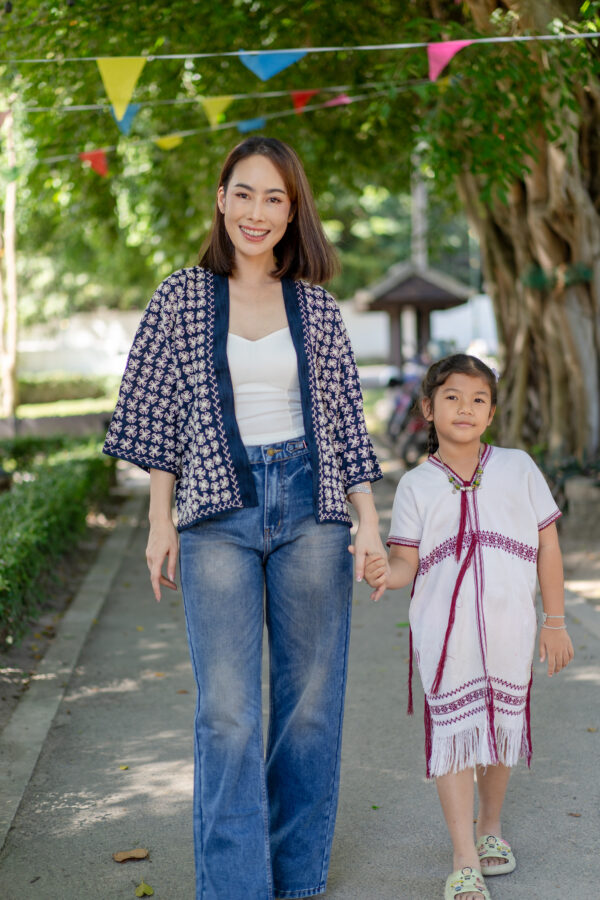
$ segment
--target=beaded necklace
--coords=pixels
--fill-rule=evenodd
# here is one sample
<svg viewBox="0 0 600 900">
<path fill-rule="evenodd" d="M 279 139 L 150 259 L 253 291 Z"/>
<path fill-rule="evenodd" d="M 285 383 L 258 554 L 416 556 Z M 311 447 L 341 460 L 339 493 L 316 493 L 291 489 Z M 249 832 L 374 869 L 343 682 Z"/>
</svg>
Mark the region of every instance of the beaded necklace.
<svg viewBox="0 0 600 900">
<path fill-rule="evenodd" d="M 442 465 L 448 479 L 453 488 L 452 494 L 460 493 L 460 508 L 459 527 L 457 537 L 455 554 L 457 561 L 460 559 L 466 530 L 467 520 L 467 493 L 477 490 L 480 486 L 483 474 L 482 460 L 482 449 L 480 445 L 478 457 L 478 464 L 474 475 L 470 483 L 466 485 L 461 483 L 458 478 L 452 472 L 442 459 L 438 447 L 437 455 Z M 473 535 L 470 548 L 465 564 L 467 566 L 475 545 L 475 536 Z"/>
<path fill-rule="evenodd" d="M 441 456 L 438 447 L 437 455 L 443 467 L 447 477 L 453 488 L 453 493 L 462 492 L 472 492 L 479 488 L 483 474 L 483 468 L 481 462 L 482 451 L 480 446 L 478 457 L 478 464 L 474 475 L 470 483 L 466 485 L 461 483 L 445 463 Z"/>
</svg>

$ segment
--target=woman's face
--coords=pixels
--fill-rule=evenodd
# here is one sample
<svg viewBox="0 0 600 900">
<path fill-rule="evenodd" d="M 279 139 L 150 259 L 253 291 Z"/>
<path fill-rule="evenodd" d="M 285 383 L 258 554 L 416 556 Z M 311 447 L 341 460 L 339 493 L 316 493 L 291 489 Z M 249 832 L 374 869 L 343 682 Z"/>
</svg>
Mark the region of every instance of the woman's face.
<svg viewBox="0 0 600 900">
<path fill-rule="evenodd" d="M 217 202 L 222 214 L 227 232 L 234 245 L 236 255 L 256 258 L 267 255 L 272 259 L 273 249 L 282 238 L 292 217 L 291 204 L 283 178 L 274 164 L 266 156 L 254 155 L 239 161 L 232 171 L 226 191 L 222 186 L 218 189 Z"/>
</svg>

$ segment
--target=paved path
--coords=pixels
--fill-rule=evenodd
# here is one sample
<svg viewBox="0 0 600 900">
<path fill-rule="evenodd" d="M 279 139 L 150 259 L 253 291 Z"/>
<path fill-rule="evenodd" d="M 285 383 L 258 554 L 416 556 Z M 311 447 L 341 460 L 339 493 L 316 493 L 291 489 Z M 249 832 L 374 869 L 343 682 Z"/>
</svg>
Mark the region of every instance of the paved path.
<svg viewBox="0 0 600 900">
<path fill-rule="evenodd" d="M 142 878 L 154 888 L 156 900 L 193 900 L 193 854 L 191 842 L 192 724 L 195 692 L 188 660 L 180 595 L 169 595 L 157 606 L 151 595 L 144 562 L 145 526 L 129 522 L 111 549 L 114 574 L 100 608 L 87 615 L 74 668 L 69 677 L 65 660 L 54 657 L 30 690 L 29 709 L 19 706 L 0 742 L 4 779 L 0 784 L 0 808 L 17 810 L 0 857 L 0 898 L 9 900 L 127 900 Z M 440 900 L 452 858 L 434 787 L 424 781 L 422 698 L 415 679 L 415 717 L 405 717 L 408 645 L 406 592 L 397 592 L 372 605 L 365 585 L 356 587 L 343 753 L 341 797 L 327 900 Z M 521 764 L 515 772 L 506 803 L 505 834 L 517 851 L 519 864 L 515 874 L 487 881 L 494 900 L 554 900 L 599 897 L 598 868 L 600 737 L 600 609 L 577 594 L 569 597 L 569 623 L 578 657 L 568 670 L 549 681 L 538 664 L 533 692 L 534 763 L 530 772 Z M 150 848 L 150 860 L 119 865 L 112 860 L 112 852 L 140 846 Z M 384 482 L 377 490 L 383 533 L 387 530 L 394 486 Z M 61 689 L 54 702 L 41 692 L 46 683 L 57 683 Z M 22 783 L 22 800 L 17 809 L 14 786 Z M 31 727 L 37 707 L 39 728 Z M 47 735 L 41 720 L 50 719 Z"/>
</svg>

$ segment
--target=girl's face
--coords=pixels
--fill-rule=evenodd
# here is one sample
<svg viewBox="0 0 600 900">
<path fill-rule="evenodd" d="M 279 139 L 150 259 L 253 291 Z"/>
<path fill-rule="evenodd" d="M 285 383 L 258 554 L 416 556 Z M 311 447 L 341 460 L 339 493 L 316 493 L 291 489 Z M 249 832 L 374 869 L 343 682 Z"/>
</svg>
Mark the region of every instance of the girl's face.
<svg viewBox="0 0 600 900">
<path fill-rule="evenodd" d="M 236 256 L 240 254 L 247 257 L 273 256 L 273 249 L 282 238 L 292 217 L 291 204 L 283 178 L 271 160 L 262 155 L 253 155 L 238 162 L 232 171 L 226 191 L 222 185 L 218 190 L 217 201 L 219 209 L 224 216 L 224 221 L 227 232 L 234 245 Z"/>
<path fill-rule="evenodd" d="M 444 383 L 435 390 L 433 400 L 425 397 L 422 402 L 423 414 L 427 421 L 433 421 L 440 442 L 449 442 L 460 445 L 478 441 L 492 420 L 496 408 L 492 405 L 490 387 L 483 377 L 455 373 L 449 375 Z"/>
</svg>

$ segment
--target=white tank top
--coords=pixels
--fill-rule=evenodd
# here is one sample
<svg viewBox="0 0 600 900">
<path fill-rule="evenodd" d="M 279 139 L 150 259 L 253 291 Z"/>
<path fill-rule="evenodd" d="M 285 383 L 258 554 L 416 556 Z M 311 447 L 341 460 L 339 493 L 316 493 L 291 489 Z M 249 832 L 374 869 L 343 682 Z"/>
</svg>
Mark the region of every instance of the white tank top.
<svg viewBox="0 0 600 900">
<path fill-rule="evenodd" d="M 260 339 L 252 341 L 230 332 L 227 341 L 227 354 L 233 389 L 236 418 L 243 443 L 248 446 L 279 442 L 299 437 L 304 432 L 296 354 L 289 329 L 287 327 L 271 333 Z"/>
</svg>

